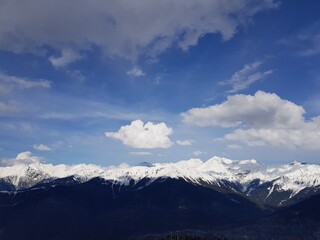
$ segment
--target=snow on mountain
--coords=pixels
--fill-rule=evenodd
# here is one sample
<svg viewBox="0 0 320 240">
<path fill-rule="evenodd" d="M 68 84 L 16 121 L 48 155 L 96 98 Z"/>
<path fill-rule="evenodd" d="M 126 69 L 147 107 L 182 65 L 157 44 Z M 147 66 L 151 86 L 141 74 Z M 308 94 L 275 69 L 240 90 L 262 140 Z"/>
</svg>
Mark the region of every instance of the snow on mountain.
<svg viewBox="0 0 320 240">
<path fill-rule="evenodd" d="M 306 188 L 320 186 L 320 165 L 304 164 L 297 162 L 285 165 L 274 167 L 265 167 L 255 160 L 234 160 L 218 157 L 214 157 L 206 161 L 198 159 L 193 159 L 181 161 L 174 163 L 158 163 L 152 164 L 144 162 L 136 166 L 131 166 L 124 164 L 114 167 L 110 167 L 104 168 L 99 166 L 82 164 L 69 166 L 63 164 L 57 165 L 36 163 L 26 164 L 20 164 L 8 167 L 0 167 L 0 179 L 8 182 L 13 185 L 18 189 L 30 187 L 46 179 L 51 179 L 64 178 L 70 176 L 78 176 L 82 181 L 86 181 L 95 177 L 99 177 L 119 183 L 128 185 L 131 179 L 137 182 L 142 179 L 147 178 L 151 181 L 160 178 L 182 178 L 190 182 L 197 184 L 214 184 L 218 186 L 222 180 L 242 185 L 241 190 L 249 195 L 252 189 L 248 190 L 249 186 L 252 187 L 252 182 L 258 180 L 260 185 L 264 183 L 271 182 L 272 186 L 268 188 L 269 196 L 276 185 L 278 190 L 283 191 L 291 190 L 291 197 Z"/>
<path fill-rule="evenodd" d="M 32 186 L 46 179 L 53 179 L 62 178 L 70 176 L 77 176 L 83 179 L 84 181 L 100 175 L 103 171 L 100 167 L 93 165 L 84 165 L 86 164 L 72 165 L 68 166 L 63 164 L 57 165 L 37 163 L 33 163 L 27 164 L 22 163 L 16 165 L 5 167 L 0 167 L 0 178 L 12 184 L 19 189 L 20 188 L 27 188 Z"/>
<path fill-rule="evenodd" d="M 126 183 L 131 179 L 138 181 L 144 178 L 156 179 L 161 177 L 182 178 L 195 183 L 202 182 L 214 183 L 220 180 L 237 181 L 241 179 L 237 174 L 245 174 L 253 170 L 257 170 L 261 168 L 260 164 L 254 160 L 246 160 L 236 161 L 218 157 L 214 157 L 204 162 L 199 159 L 195 159 L 185 160 L 174 163 L 156 163 L 151 166 L 132 166 L 106 169 L 104 173 L 100 176 L 106 179 Z"/>
</svg>

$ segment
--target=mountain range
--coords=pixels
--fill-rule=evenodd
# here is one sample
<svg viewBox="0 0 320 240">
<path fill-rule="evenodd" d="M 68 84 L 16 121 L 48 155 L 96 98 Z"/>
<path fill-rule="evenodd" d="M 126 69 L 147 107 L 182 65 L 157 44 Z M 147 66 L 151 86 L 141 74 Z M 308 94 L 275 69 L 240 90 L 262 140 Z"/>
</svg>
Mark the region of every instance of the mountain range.
<svg viewBox="0 0 320 240">
<path fill-rule="evenodd" d="M 261 239 L 291 239 L 295 236 L 302 236 L 306 239 L 317 239 L 320 223 L 315 216 L 320 207 L 315 206 L 320 195 L 320 165 L 295 162 L 285 165 L 269 167 L 264 166 L 255 160 L 234 160 L 218 157 L 214 157 L 206 161 L 194 159 L 172 163 L 150 163 L 144 162 L 133 167 L 125 164 L 114 167 L 102 167 L 94 165 L 56 165 L 39 163 L 19 164 L 0 168 L 0 239 L 50 239 L 54 240 L 75 239 L 163 239 L 163 235 L 175 231 L 204 235 L 206 239 L 217 239 L 216 235 L 228 239 L 257 239 L 258 232 Z M 280 223 L 283 228 L 275 230 Z M 272 231 L 274 237 L 268 238 Z M 259 228 L 263 225 L 263 231 Z M 301 232 L 296 233 L 294 229 Z"/>
<path fill-rule="evenodd" d="M 264 166 L 255 160 L 234 160 L 218 157 L 214 157 L 206 161 L 198 159 L 193 159 L 171 163 L 157 163 L 153 164 L 145 162 L 135 166 L 130 166 L 126 164 L 122 164 L 116 167 L 102 167 L 94 165 L 87 165 L 83 164 L 75 165 L 57 165 L 37 163 L 25 164 L 21 164 L 5 167 L 0 167 L 0 191 L 15 191 L 38 187 L 42 184 L 52 182 L 57 182 L 58 179 L 72 177 L 80 183 L 95 178 L 101 178 L 119 185 L 128 185 L 132 181 L 136 184 L 142 180 L 148 179 L 146 185 L 158 179 L 172 178 L 173 179 L 182 179 L 190 183 L 207 187 L 212 188 L 221 192 L 232 192 L 240 194 L 247 197 L 262 206 L 272 206 L 276 207 L 287 206 L 299 200 L 317 193 L 320 189 L 320 165 L 301 163 L 296 161 L 289 164 L 270 167 Z"/>
</svg>

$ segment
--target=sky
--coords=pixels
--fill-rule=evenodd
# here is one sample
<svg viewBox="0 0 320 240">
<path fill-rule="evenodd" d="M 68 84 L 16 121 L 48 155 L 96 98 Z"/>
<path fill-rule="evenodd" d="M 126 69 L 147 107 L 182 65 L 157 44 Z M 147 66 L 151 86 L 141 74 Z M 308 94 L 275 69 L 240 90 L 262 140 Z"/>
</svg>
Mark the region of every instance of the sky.
<svg viewBox="0 0 320 240">
<path fill-rule="evenodd" d="M 144 161 L 153 162 L 173 162 L 193 158 L 207 159 L 218 156 L 234 159 L 255 159 L 266 165 L 288 163 L 295 160 L 311 163 L 319 163 L 320 145 L 320 2 L 315 0 L 201 0 L 138 0 L 134 1 L 118 0 L 29 0 L 0 0 L 0 165 L 10 165 L 22 162 L 43 162 L 55 164 L 67 164 L 90 163 L 105 166 L 123 163 L 134 165 Z"/>
</svg>

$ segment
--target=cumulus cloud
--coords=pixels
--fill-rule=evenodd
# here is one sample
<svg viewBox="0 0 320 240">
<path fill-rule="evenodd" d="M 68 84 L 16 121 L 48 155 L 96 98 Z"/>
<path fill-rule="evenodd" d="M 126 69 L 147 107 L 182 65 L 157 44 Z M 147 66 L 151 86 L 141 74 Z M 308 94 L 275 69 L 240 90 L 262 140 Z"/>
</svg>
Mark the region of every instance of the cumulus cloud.
<svg viewBox="0 0 320 240">
<path fill-rule="evenodd" d="M 40 145 L 34 144 L 33 147 L 33 149 L 40 151 L 52 151 L 52 147 L 51 149 L 50 147 L 43 144 L 38 144 Z"/>
<path fill-rule="evenodd" d="M 191 146 L 193 141 L 191 140 L 177 140 L 176 143 L 181 146 Z"/>
<path fill-rule="evenodd" d="M 118 56 L 133 60 L 143 52 L 147 52 L 151 55 L 158 55 L 175 44 L 184 50 L 196 44 L 200 37 L 209 33 L 219 33 L 226 40 L 232 38 L 240 25 L 245 25 L 258 12 L 276 8 L 279 5 L 272 0 L 233 0 L 229 1 L 221 0 L 204 0 L 200 1 L 194 0 L 164 0 L 160 1 L 154 0 L 141 0 L 135 1 L 113 0 L 106 1 L 96 0 L 67 1 L 63 0 L 33 0 L 28 1 L 12 0 L 1 2 L 0 15 L 0 49 L 17 52 L 41 52 L 44 46 L 49 46 L 58 50 L 69 48 L 87 49 L 94 45 L 100 47 L 111 56 Z"/>
<path fill-rule="evenodd" d="M 252 126 L 256 128 L 264 128 L 273 127 L 282 128 L 300 126 L 304 121 L 303 115 L 306 111 L 302 107 L 281 98 L 275 94 L 268 93 L 261 91 L 257 91 L 254 96 L 240 94 L 229 96 L 225 102 L 204 108 L 193 108 L 182 114 L 185 122 L 188 123 L 200 126 L 214 126 L 227 127 L 248 126 Z"/>
<path fill-rule="evenodd" d="M 221 82 L 220 81 L 220 85 L 228 85 L 232 88 L 226 91 L 228 93 L 235 93 L 240 91 L 246 89 L 252 84 L 263 79 L 272 74 L 272 70 L 263 71 L 259 71 L 259 67 L 260 67 L 262 63 L 261 61 L 257 61 L 250 64 L 246 64 L 242 69 L 234 73 L 232 77 L 229 80 Z"/>
<path fill-rule="evenodd" d="M 17 162 L 26 163 L 37 163 L 41 162 L 41 158 L 37 156 L 31 155 L 33 154 L 29 151 L 24 151 L 26 152 L 22 152 L 17 155 L 16 160 Z"/>
<path fill-rule="evenodd" d="M 0 93 L 7 93 L 12 91 L 16 89 L 23 89 L 42 88 L 50 88 L 52 83 L 51 81 L 42 79 L 33 80 L 28 78 L 24 78 L 10 75 L 0 72 Z"/>
<path fill-rule="evenodd" d="M 30 151 L 24 151 L 26 152 L 22 152 L 17 155 L 16 158 L 10 159 L 2 159 L 1 162 L 4 165 L 8 165 L 8 166 L 20 164 L 26 164 L 39 163 L 43 161 L 43 160 L 41 157 L 33 155 Z"/>
<path fill-rule="evenodd" d="M 320 146 L 318 143 L 320 139 L 320 115 L 309 120 L 304 119 L 305 111 L 303 107 L 287 100 L 281 98 L 275 94 L 267 93 L 259 90 L 254 96 L 240 94 L 231 96 L 223 103 L 203 108 L 197 108 L 191 109 L 182 115 L 186 123 L 192 124 L 203 127 L 208 126 L 215 126 L 235 128 L 234 131 L 225 135 L 224 139 L 231 141 L 238 141 L 246 144 L 250 146 L 270 146 L 293 148 L 299 148 L 320 150 Z"/>
<path fill-rule="evenodd" d="M 131 70 L 127 71 L 127 75 L 134 76 L 134 77 L 138 77 L 145 76 L 145 74 L 141 69 L 137 67 L 133 67 Z"/>
<path fill-rule="evenodd" d="M 123 126 L 116 132 L 105 132 L 106 137 L 116 139 L 122 141 L 126 145 L 135 148 L 143 148 L 147 149 L 162 148 L 170 148 L 173 144 L 170 139 L 169 136 L 173 134 L 173 130 L 170 128 L 163 122 L 156 124 L 149 122 L 145 123 L 140 120 L 136 120 L 132 121 L 130 125 Z"/>
<path fill-rule="evenodd" d="M 80 54 L 75 51 L 71 49 L 62 49 L 61 54 L 61 56 L 57 57 L 53 56 L 49 57 L 49 61 L 51 62 L 53 66 L 57 68 L 62 67 L 64 67 L 76 61 L 81 59 L 82 58 Z"/>
<path fill-rule="evenodd" d="M 237 129 L 232 133 L 226 135 L 225 137 L 227 140 L 238 141 L 242 142 L 250 146 L 266 146 L 268 145 L 277 147 L 296 148 L 300 148 L 314 150 L 320 150 L 320 147 L 318 143 L 320 139 L 320 123 L 319 119 L 313 119 L 309 122 L 306 122 L 301 128 L 297 129 L 277 129 L 279 128 L 271 129 Z"/>
</svg>

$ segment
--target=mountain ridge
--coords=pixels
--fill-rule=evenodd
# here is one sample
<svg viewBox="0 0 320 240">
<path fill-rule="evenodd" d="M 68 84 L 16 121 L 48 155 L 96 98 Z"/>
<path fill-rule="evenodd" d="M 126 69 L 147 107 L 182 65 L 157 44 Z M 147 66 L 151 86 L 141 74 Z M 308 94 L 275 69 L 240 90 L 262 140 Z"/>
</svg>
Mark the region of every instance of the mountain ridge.
<svg viewBox="0 0 320 240">
<path fill-rule="evenodd" d="M 204 229 L 209 229 L 213 226 L 236 223 L 259 218 L 265 215 L 266 211 L 244 197 L 234 193 L 226 194 L 181 180 L 172 178 L 158 179 L 140 189 L 144 180 L 134 185 L 133 180 L 126 186 L 99 178 L 95 178 L 83 183 L 67 185 L 59 185 L 49 188 L 36 188 L 29 191 L 19 191 L 15 193 L 6 193 L 0 192 L 0 211 L 1 215 L 0 222 L 0 238 L 8 240 L 39 239 L 79 239 L 128 239 L 128 237 L 143 235 L 147 233 L 173 231 L 193 227 Z"/>
<path fill-rule="evenodd" d="M 319 191 L 320 187 L 320 165 L 295 162 L 285 165 L 268 167 L 261 164 L 254 159 L 246 160 L 232 160 L 215 156 L 206 161 L 195 159 L 185 160 L 174 163 L 156 163 L 152 164 L 145 162 L 135 166 L 130 166 L 122 164 L 116 167 L 102 167 L 90 164 L 66 165 L 63 164 L 57 165 L 38 163 L 26 164 L 19 164 L 7 167 L 0 167 L 0 190 L 5 191 L 11 191 L 27 189 L 39 184 L 73 176 L 76 176 L 78 182 L 84 182 L 97 177 L 122 185 L 128 185 L 131 181 L 138 182 L 143 179 L 147 179 L 151 182 L 161 178 L 183 179 L 191 183 L 224 191 L 236 192 L 244 195 L 261 205 L 278 206 L 290 205 L 290 199 L 303 199 L 305 194 L 309 196 Z"/>
</svg>

